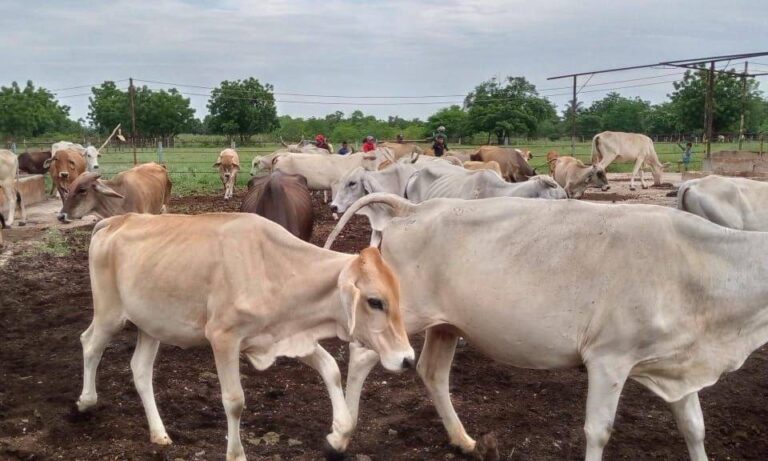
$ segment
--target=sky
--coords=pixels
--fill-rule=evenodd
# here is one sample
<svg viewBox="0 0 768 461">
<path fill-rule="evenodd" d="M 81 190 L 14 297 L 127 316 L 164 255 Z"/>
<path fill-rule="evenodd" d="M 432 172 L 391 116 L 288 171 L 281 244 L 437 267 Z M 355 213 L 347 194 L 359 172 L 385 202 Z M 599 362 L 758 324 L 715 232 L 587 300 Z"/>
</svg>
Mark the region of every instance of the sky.
<svg viewBox="0 0 768 461">
<path fill-rule="evenodd" d="M 440 108 L 458 102 L 478 84 L 493 77 L 525 76 L 562 111 L 570 98 L 570 80 L 546 80 L 550 76 L 673 60 L 768 50 L 768 2 L 764 0 L 611 0 L 508 0 L 375 1 L 357 0 L 295 1 L 257 0 L 152 0 L 38 1 L 4 0 L 0 3 L 0 24 L 4 32 L 0 49 L 0 86 L 28 80 L 55 91 L 61 102 L 71 107 L 72 118 L 87 117 L 89 86 L 110 79 L 127 88 L 128 76 L 151 88 L 169 88 L 165 84 L 141 82 L 137 80 L 172 83 L 190 98 L 199 118 L 205 116 L 208 89 L 225 80 L 254 77 L 275 87 L 279 115 L 321 116 L 338 110 L 348 114 L 357 109 L 384 119 L 390 115 L 425 118 Z M 650 69 L 579 78 L 579 87 L 585 85 L 578 98 L 588 103 L 603 96 L 613 87 L 643 85 L 619 90 L 622 95 L 663 102 L 682 70 Z M 768 72 L 768 56 L 751 60 L 751 68 Z M 743 60 L 719 66 L 743 68 Z M 761 77 L 761 87 L 766 90 L 768 79 Z"/>
</svg>

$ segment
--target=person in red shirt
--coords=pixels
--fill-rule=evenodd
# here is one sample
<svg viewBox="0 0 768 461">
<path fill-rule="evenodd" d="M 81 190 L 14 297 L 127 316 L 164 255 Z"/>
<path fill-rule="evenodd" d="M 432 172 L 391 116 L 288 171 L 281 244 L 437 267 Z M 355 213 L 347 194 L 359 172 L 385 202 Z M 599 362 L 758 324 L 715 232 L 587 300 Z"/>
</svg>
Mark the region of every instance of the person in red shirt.
<svg viewBox="0 0 768 461">
<path fill-rule="evenodd" d="M 326 139 L 322 134 L 318 134 L 315 138 L 315 145 L 316 147 L 328 150 L 330 153 L 331 149 L 328 144 Z"/>
<path fill-rule="evenodd" d="M 363 143 L 362 148 L 363 152 L 367 152 L 372 151 L 376 149 L 376 145 L 373 136 L 368 135 L 365 139 L 365 142 Z"/>
</svg>

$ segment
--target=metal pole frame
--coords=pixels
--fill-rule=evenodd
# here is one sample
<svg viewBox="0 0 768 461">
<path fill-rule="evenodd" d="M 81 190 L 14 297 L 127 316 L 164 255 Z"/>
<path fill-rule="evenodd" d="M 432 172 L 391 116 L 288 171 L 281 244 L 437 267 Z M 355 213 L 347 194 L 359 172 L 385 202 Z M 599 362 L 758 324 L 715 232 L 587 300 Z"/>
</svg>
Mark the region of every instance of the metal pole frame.
<svg viewBox="0 0 768 461">
<path fill-rule="evenodd" d="M 137 138 L 136 129 L 135 104 L 135 88 L 133 84 L 133 79 L 129 77 L 129 93 L 130 105 L 132 128 L 132 139 L 133 161 L 134 166 L 137 164 L 136 136 Z"/>
</svg>

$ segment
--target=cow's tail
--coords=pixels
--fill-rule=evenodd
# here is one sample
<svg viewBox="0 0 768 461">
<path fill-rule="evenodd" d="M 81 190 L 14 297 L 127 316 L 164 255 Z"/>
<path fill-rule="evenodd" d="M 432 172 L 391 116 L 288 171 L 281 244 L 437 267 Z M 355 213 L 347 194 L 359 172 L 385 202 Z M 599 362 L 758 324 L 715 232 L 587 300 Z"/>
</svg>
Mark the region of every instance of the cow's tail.
<svg viewBox="0 0 768 461">
<path fill-rule="evenodd" d="M 599 133 L 593 137 L 592 144 L 592 164 L 595 165 L 601 162 L 603 157 L 599 147 Z"/>
<path fill-rule="evenodd" d="M 396 195 L 387 193 L 375 193 L 364 196 L 358 200 L 347 209 L 325 242 L 324 248 L 330 249 L 335 240 L 349 220 L 361 209 L 374 204 L 379 204 L 387 206 L 392 217 L 401 217 L 410 215 L 415 210 L 417 206 L 409 201 Z"/>
</svg>

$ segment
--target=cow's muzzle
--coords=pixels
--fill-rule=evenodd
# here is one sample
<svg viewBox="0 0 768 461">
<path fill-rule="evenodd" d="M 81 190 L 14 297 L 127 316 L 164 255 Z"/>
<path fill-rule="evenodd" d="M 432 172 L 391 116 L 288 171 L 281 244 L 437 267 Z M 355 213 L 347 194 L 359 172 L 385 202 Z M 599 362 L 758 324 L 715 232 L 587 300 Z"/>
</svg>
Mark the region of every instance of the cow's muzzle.
<svg viewBox="0 0 768 461">
<path fill-rule="evenodd" d="M 338 205 L 332 204 L 331 203 L 330 208 L 333 213 L 338 213 L 339 211 Z"/>
<path fill-rule="evenodd" d="M 65 223 L 70 223 L 73 221 L 69 219 L 67 213 L 63 212 L 60 212 L 57 217 L 60 222 Z"/>
<path fill-rule="evenodd" d="M 60 172 L 59 176 L 63 178 L 67 178 L 69 175 L 69 173 L 67 172 Z"/>
<path fill-rule="evenodd" d="M 402 368 L 403 370 L 413 369 L 415 365 L 415 360 L 412 358 L 405 358 L 403 359 Z"/>
</svg>

